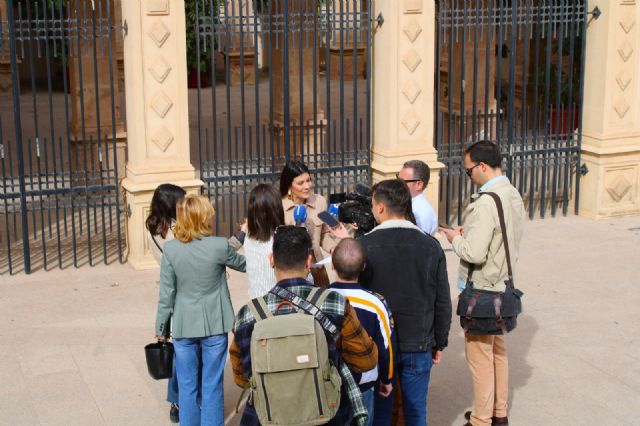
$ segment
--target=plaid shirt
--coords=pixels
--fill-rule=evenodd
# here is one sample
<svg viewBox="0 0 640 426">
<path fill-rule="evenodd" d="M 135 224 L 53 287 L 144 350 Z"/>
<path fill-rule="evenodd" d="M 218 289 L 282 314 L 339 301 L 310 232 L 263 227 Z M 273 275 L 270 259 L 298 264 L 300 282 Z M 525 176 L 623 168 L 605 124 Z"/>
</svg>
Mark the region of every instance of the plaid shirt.
<svg viewBox="0 0 640 426">
<path fill-rule="evenodd" d="M 348 369 L 350 368 L 358 372 L 363 372 L 374 368 L 377 364 L 377 348 L 361 325 L 354 310 L 346 299 L 337 292 L 331 292 L 319 307 L 322 312 L 333 322 L 340 331 L 340 337 L 334 342 L 330 335 L 326 332 L 330 358 L 339 370 L 343 380 L 343 394 L 350 401 L 352 413 L 347 413 L 346 404 L 341 403 L 336 419 L 343 416 L 352 414 L 358 423 L 366 419 L 366 409 L 363 404 L 359 388 Z M 240 387 L 245 387 L 251 374 L 250 345 L 255 319 L 246 304 L 238 311 L 234 328 L 234 338 L 229 352 L 235 381 Z M 277 285 L 281 286 L 305 299 L 315 286 L 301 278 L 280 281 Z M 248 405 L 243 416 L 242 424 L 258 424 L 253 408 Z M 272 312 L 283 299 L 271 293 L 263 296 L 267 305 Z M 289 306 L 283 306 L 280 310 L 283 314 L 290 313 L 294 310 Z M 255 422 L 249 420 L 255 416 Z"/>
</svg>

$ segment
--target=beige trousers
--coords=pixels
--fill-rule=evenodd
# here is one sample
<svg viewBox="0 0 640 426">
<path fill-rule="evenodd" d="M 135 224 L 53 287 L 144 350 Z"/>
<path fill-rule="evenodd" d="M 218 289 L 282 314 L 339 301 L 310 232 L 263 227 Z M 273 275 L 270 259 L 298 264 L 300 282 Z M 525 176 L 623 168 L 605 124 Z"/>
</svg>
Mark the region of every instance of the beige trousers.
<svg viewBox="0 0 640 426">
<path fill-rule="evenodd" d="M 473 426 L 491 426 L 492 417 L 507 417 L 508 385 L 508 361 L 505 343 L 503 336 L 480 336 L 465 334 L 465 354 L 472 375 L 474 394 L 474 403 L 470 420 Z"/>
</svg>

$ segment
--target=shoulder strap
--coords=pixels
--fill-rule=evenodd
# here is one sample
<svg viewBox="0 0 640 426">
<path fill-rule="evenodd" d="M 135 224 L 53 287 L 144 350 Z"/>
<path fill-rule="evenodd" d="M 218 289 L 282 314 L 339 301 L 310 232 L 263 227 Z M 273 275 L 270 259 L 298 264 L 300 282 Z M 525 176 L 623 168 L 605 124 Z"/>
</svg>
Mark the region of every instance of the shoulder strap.
<svg viewBox="0 0 640 426">
<path fill-rule="evenodd" d="M 155 236 L 154 235 L 150 233 L 152 239 L 157 248 L 159 249 L 160 253 L 163 253 L 163 249 L 160 246 L 155 238 Z"/>
<path fill-rule="evenodd" d="M 320 324 L 334 339 L 338 339 L 339 331 L 333 322 L 314 304 L 292 292 L 280 286 L 276 285 L 269 291 L 273 294 L 289 301 L 315 318 Z M 318 288 L 314 288 L 310 294 L 310 299 L 319 294 L 317 298 L 317 303 L 321 304 L 328 295 L 329 290 Z"/>
<path fill-rule="evenodd" d="M 486 194 L 492 197 L 495 203 L 497 208 L 498 214 L 505 251 L 508 273 L 509 282 L 513 285 L 513 277 L 508 240 L 507 236 L 506 227 L 503 208 L 502 203 L 500 197 L 496 193 L 490 192 L 481 192 L 480 195 Z"/>
<path fill-rule="evenodd" d="M 258 321 L 263 320 L 273 316 L 267 305 L 262 297 L 257 297 L 259 298 L 252 299 L 247 305 L 257 322 Z"/>
</svg>

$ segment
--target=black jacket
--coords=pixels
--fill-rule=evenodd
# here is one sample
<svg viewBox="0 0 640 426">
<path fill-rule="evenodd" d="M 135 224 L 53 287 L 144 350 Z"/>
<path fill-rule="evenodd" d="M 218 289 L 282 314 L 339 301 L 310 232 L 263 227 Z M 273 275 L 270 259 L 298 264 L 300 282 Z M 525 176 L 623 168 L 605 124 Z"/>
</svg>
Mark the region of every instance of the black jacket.
<svg viewBox="0 0 640 426">
<path fill-rule="evenodd" d="M 366 251 L 366 267 L 360 277 L 360 281 L 364 287 L 382 294 L 388 302 L 395 321 L 399 351 L 404 352 L 416 352 L 425 351 L 432 347 L 442 351 L 447 345 L 451 321 L 452 309 L 444 252 L 436 239 L 424 233 L 407 221 L 390 219 L 359 239 Z"/>
</svg>

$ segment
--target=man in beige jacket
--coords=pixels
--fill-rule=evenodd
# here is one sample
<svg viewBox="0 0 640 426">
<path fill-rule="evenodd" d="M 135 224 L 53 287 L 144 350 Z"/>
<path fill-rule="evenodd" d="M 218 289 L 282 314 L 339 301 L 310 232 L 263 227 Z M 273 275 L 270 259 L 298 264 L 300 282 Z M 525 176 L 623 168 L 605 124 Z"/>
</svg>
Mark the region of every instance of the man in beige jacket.
<svg viewBox="0 0 640 426">
<path fill-rule="evenodd" d="M 496 205 L 491 197 L 474 194 L 474 201 L 466 208 L 464 226 L 452 230 L 440 229 L 452 244 L 454 252 L 461 258 L 459 271 L 458 286 L 462 290 L 466 284 L 470 265 L 474 265 L 471 280 L 476 289 L 501 292 L 506 288 L 504 282 L 508 277 L 506 258 Z M 464 414 L 470 426 L 508 425 L 507 409 L 508 391 L 508 361 L 504 337 L 500 335 L 471 335 L 465 332 L 465 353 L 472 376 L 474 389 L 474 403 L 472 411 Z M 473 144 L 465 150 L 464 165 L 468 176 L 479 188 L 479 192 L 495 192 L 500 198 L 503 205 L 512 266 L 517 260 L 525 215 L 524 207 L 521 196 L 516 189 L 502 173 L 501 166 L 502 159 L 498 146 L 493 143 L 484 141 Z"/>
</svg>

